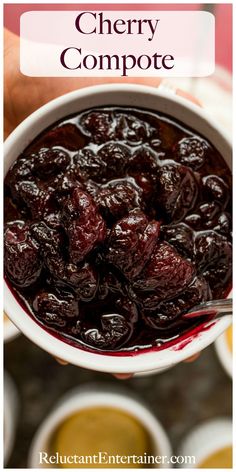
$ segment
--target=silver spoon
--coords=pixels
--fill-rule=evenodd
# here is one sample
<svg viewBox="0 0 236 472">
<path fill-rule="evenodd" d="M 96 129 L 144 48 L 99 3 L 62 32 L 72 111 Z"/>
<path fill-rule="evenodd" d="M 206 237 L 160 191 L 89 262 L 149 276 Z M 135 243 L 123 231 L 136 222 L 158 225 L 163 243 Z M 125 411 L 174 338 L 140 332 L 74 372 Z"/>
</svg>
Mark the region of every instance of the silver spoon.
<svg viewBox="0 0 236 472">
<path fill-rule="evenodd" d="M 216 319 L 217 319 L 227 315 L 232 315 L 232 298 L 229 299 L 213 300 L 212 301 L 204 302 L 192 308 L 189 312 L 185 313 L 182 317 L 184 319 L 191 319 L 203 316 L 206 316 L 213 315 L 215 320 Z"/>
</svg>

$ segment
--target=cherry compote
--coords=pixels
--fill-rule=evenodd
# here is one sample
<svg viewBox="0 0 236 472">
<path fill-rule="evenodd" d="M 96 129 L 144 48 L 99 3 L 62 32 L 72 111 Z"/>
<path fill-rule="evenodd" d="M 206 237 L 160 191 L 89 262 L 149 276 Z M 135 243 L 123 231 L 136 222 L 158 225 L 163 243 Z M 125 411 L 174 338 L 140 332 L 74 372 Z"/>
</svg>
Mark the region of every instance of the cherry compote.
<svg viewBox="0 0 236 472">
<path fill-rule="evenodd" d="M 231 173 L 223 158 L 206 139 L 172 119 L 149 111 L 125 108 L 101 108 L 89 110 L 64 119 L 47 129 L 30 144 L 10 168 L 5 179 L 5 270 L 6 278 L 16 296 L 43 327 L 65 340 L 86 348 L 106 351 L 139 350 L 175 339 L 193 327 L 193 321 L 183 321 L 182 315 L 196 305 L 204 301 L 227 296 L 231 286 Z"/>
</svg>

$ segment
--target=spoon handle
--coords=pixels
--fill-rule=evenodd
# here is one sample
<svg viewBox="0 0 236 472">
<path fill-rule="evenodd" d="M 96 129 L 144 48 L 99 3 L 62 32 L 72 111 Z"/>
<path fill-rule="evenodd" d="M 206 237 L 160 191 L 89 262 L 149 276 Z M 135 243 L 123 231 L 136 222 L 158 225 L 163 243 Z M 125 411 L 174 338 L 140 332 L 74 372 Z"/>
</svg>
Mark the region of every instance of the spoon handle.
<svg viewBox="0 0 236 472">
<path fill-rule="evenodd" d="M 204 302 L 196 306 L 187 313 L 186 312 L 183 316 L 184 319 L 198 318 L 196 317 L 207 316 L 211 315 L 215 318 L 220 318 L 227 315 L 232 315 L 232 299 L 224 299 L 220 300 L 215 300 L 207 302 Z"/>
</svg>

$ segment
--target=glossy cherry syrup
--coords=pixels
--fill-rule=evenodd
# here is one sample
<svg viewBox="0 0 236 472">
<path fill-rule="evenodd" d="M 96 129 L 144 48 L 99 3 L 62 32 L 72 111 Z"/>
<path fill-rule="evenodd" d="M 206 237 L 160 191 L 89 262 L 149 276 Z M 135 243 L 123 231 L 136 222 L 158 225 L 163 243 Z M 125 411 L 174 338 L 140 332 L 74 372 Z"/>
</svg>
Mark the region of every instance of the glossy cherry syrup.
<svg viewBox="0 0 236 472">
<path fill-rule="evenodd" d="M 123 108 L 102 108 L 87 111 L 62 120 L 46 130 L 31 143 L 17 159 L 5 178 L 5 272 L 7 281 L 14 294 L 36 321 L 53 334 L 74 345 L 102 352 L 132 353 L 151 348 L 161 348 L 172 343 L 190 331 L 200 332 L 195 320 L 182 320 L 182 314 L 203 301 L 226 296 L 231 287 L 231 173 L 222 157 L 206 139 L 168 117 L 142 110 Z"/>
</svg>

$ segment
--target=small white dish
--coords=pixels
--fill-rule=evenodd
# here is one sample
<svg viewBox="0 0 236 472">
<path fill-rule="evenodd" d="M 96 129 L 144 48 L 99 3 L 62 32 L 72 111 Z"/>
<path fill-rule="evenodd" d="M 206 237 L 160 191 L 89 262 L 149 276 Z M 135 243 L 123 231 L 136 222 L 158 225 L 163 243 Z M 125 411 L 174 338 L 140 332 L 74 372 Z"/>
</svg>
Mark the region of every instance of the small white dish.
<svg viewBox="0 0 236 472">
<path fill-rule="evenodd" d="M 216 353 L 217 353 L 219 360 L 222 366 L 226 372 L 230 377 L 232 377 L 233 371 L 233 354 L 231 350 L 230 349 L 229 344 L 227 338 L 227 329 L 223 334 L 216 339 L 215 344 Z"/>
<path fill-rule="evenodd" d="M 204 136 L 214 145 L 224 158 L 227 163 L 231 168 L 231 146 L 229 137 L 207 112 L 188 100 L 169 92 L 163 88 L 159 90 L 153 87 L 130 84 L 112 84 L 88 87 L 62 96 L 48 103 L 36 111 L 20 124 L 7 139 L 5 145 L 5 174 L 14 161 L 30 142 L 41 132 L 49 126 L 63 117 L 90 108 L 102 106 L 126 106 L 144 108 L 164 113 L 180 121 Z M 54 336 L 37 324 L 21 306 L 6 283 L 4 289 L 5 311 L 10 318 L 29 339 L 51 354 L 69 363 L 93 370 L 112 373 L 129 373 L 153 371 L 157 372 L 169 368 L 194 355 L 215 341 L 231 323 L 231 315 L 210 323 L 195 335 L 191 335 L 182 341 L 177 340 L 175 345 L 159 350 L 140 351 L 132 354 L 125 352 L 120 355 L 106 353 L 92 352 L 79 347 L 75 347 Z"/>
<path fill-rule="evenodd" d="M 15 386 L 11 378 L 7 372 L 4 372 L 4 462 L 5 467 L 9 459 L 14 445 L 16 425 L 17 423 L 18 410 L 19 404 L 17 391 Z"/>
<path fill-rule="evenodd" d="M 153 455 L 166 456 L 167 460 L 171 455 L 171 448 L 169 440 L 163 428 L 159 422 L 149 409 L 144 405 L 135 397 L 128 394 L 124 389 L 114 390 L 113 387 L 109 388 L 98 384 L 92 384 L 84 387 L 74 389 L 62 398 L 49 415 L 43 422 L 36 433 L 30 448 L 28 463 L 28 468 L 42 468 L 46 465 L 40 464 L 40 452 L 49 452 L 50 439 L 60 424 L 64 422 L 70 416 L 86 408 L 93 407 L 109 407 L 121 410 L 136 418 L 149 434 L 153 444 Z M 159 468 L 164 468 L 166 464 L 159 464 Z M 79 443 L 78 450 L 74 453 L 79 455 Z"/>
<path fill-rule="evenodd" d="M 195 457 L 195 463 L 190 464 L 186 462 L 179 467 L 184 468 L 194 468 L 198 469 L 202 462 L 218 451 L 224 448 L 232 446 L 233 442 L 232 433 L 232 420 L 225 418 L 219 418 L 205 422 L 194 428 L 184 440 L 179 449 L 178 454 L 184 457 L 185 456 Z"/>
</svg>

